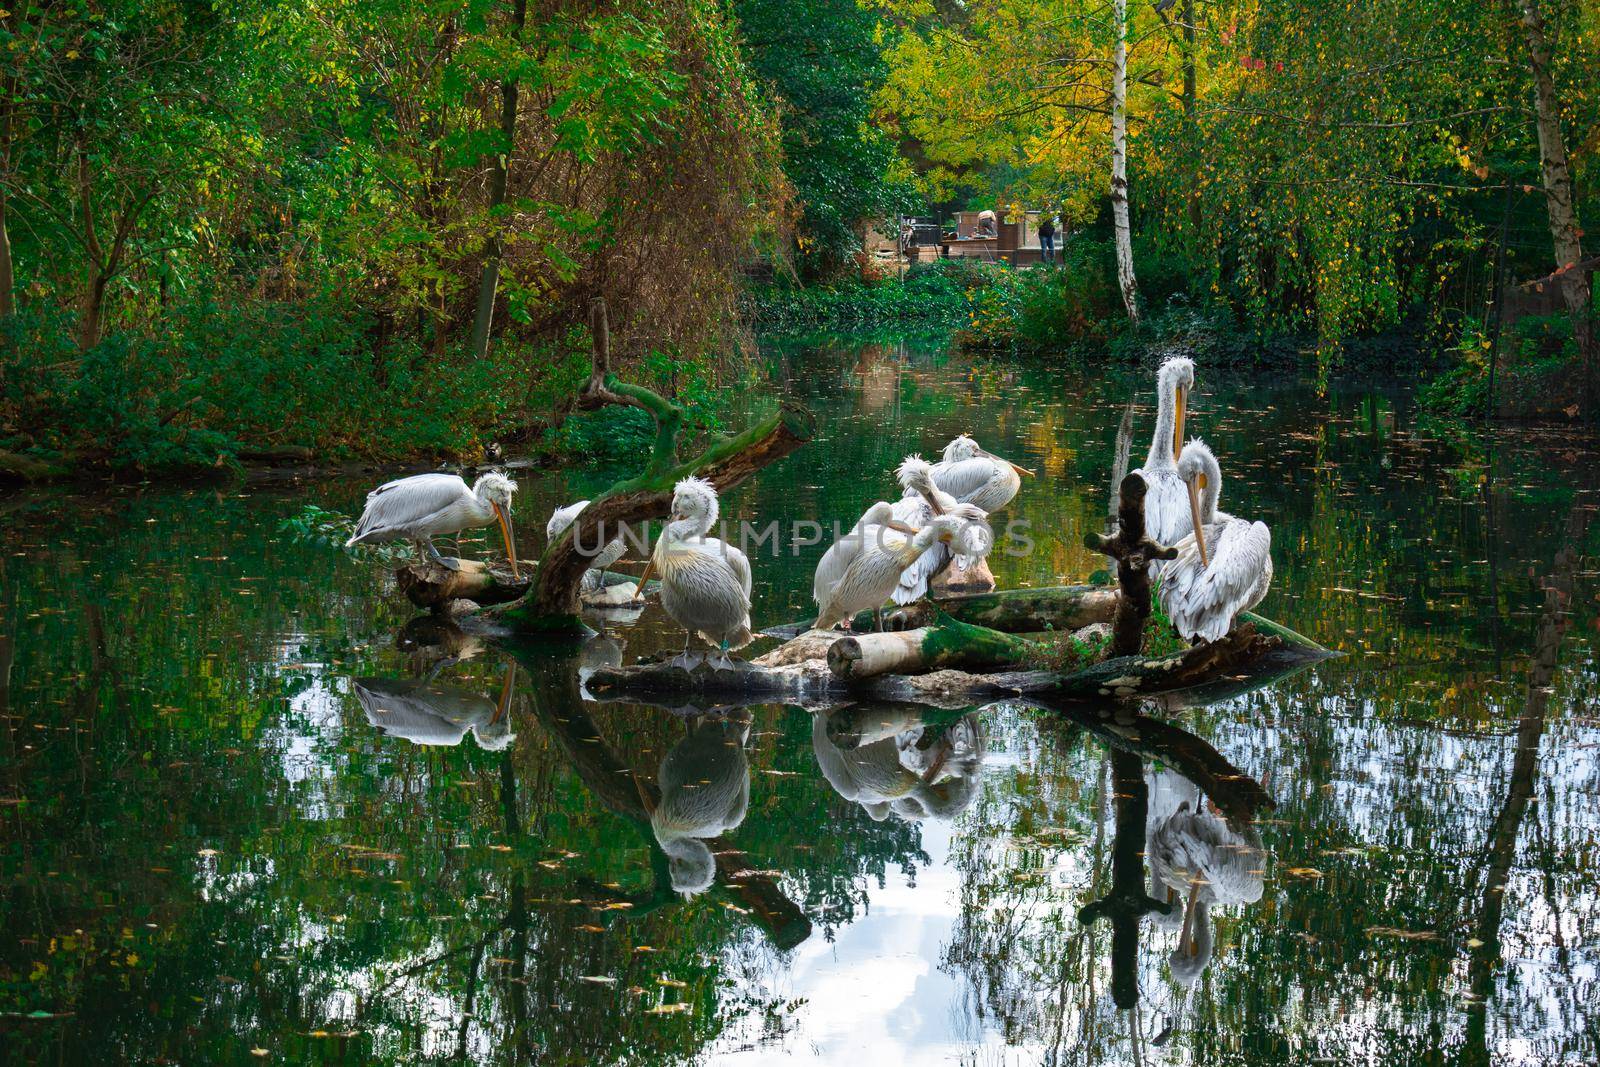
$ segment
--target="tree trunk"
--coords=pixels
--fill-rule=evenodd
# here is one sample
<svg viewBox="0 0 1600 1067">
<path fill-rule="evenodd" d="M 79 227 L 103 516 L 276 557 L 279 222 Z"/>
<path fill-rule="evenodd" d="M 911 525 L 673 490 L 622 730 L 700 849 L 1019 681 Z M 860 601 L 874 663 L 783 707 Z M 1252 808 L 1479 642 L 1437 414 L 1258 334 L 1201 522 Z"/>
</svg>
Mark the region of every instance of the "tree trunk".
<svg viewBox="0 0 1600 1067">
<path fill-rule="evenodd" d="M 1169 560 L 1177 557 L 1176 549 L 1158 545 L 1146 536 L 1144 502 L 1148 489 L 1142 475 L 1131 473 L 1124 477 L 1119 488 L 1118 531 L 1114 538 L 1091 532 L 1085 538 L 1086 546 L 1116 559 L 1120 592 L 1113 622 L 1113 638 L 1111 651 L 1114 656 L 1135 656 L 1141 651 L 1144 625 L 1151 612 L 1151 598 L 1148 565 L 1152 560 Z"/>
<path fill-rule="evenodd" d="M 1519 0 L 1522 25 L 1535 87 L 1535 115 L 1547 212 L 1562 295 L 1569 312 L 1583 367 L 1583 395 L 1580 402 L 1585 415 L 1593 417 L 1596 398 L 1594 336 L 1589 314 L 1590 299 L 1587 272 L 1577 267 L 1582 261 L 1581 231 L 1576 213 L 1573 181 L 1561 129 L 1559 107 L 1551 71 L 1551 50 L 1538 0 Z"/>
<path fill-rule="evenodd" d="M 1123 301 L 1131 323 L 1137 326 L 1140 321 L 1137 286 L 1131 244 L 1127 173 L 1127 116 L 1126 112 L 1127 78 L 1127 0 L 1114 0 L 1116 40 L 1113 55 L 1111 106 L 1112 161 L 1111 166 L 1111 191 L 1118 281 Z"/>
<path fill-rule="evenodd" d="M 500 215 L 507 198 L 509 162 L 515 146 L 519 90 L 519 80 L 514 77 L 506 77 L 501 86 L 502 105 L 500 128 L 503 142 L 501 152 L 496 155 L 490 174 L 488 203 L 490 235 L 485 248 L 471 346 L 474 358 L 484 358 L 487 354 L 504 248 Z M 515 0 L 513 15 L 513 36 L 519 49 L 526 18 L 526 0 Z"/>
<path fill-rule="evenodd" d="M 1201 170 L 1197 123 L 1196 10 L 1195 0 L 1184 0 L 1182 13 L 1183 61 L 1183 76 L 1182 99 L 1186 142 L 1190 156 L 1191 186 L 1187 193 L 1187 208 L 1192 240 L 1198 245 L 1202 216 L 1200 200 Z"/>
</svg>

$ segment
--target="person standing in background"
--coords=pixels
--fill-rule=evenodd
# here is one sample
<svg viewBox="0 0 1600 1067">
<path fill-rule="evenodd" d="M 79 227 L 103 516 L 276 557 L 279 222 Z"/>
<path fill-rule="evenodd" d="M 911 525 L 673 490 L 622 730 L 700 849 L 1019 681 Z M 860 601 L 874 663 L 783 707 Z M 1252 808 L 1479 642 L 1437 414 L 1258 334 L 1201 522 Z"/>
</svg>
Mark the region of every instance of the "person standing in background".
<svg viewBox="0 0 1600 1067">
<path fill-rule="evenodd" d="M 1041 253 L 1041 262 L 1047 264 L 1054 264 L 1055 258 L 1055 241 L 1056 229 L 1053 217 L 1046 214 L 1041 220 L 1038 226 L 1038 231 Z"/>
</svg>

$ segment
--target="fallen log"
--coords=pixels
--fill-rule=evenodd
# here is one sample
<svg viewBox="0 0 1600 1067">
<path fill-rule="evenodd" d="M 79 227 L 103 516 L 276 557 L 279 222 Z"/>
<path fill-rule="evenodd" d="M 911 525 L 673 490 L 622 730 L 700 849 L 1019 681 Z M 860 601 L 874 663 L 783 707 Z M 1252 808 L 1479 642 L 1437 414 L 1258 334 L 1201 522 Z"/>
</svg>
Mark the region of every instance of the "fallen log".
<svg viewBox="0 0 1600 1067">
<path fill-rule="evenodd" d="M 459 560 L 460 570 L 453 570 L 432 561 L 408 564 L 397 569 L 395 575 L 398 587 L 417 607 L 439 613 L 450 613 L 454 601 L 468 601 L 480 608 L 512 603 L 526 595 L 533 584 L 533 576 L 513 577 L 507 566 L 500 564 L 487 565 L 479 561 Z M 637 585 L 638 577 L 607 571 L 602 573 L 600 587 L 580 592 L 580 606 L 586 610 L 637 606 L 642 603 Z M 653 580 L 647 583 L 647 592 L 660 586 Z"/>
<path fill-rule="evenodd" d="M 1119 591 L 1113 586 L 1074 585 L 1011 590 L 943 597 L 923 601 L 886 613 L 885 626 L 899 631 L 931 625 L 940 613 L 954 620 L 1010 634 L 1074 631 L 1099 622 L 1111 623 L 1115 614 Z M 766 635 L 793 638 L 809 629 L 809 622 L 776 626 L 763 631 Z M 876 622 L 870 611 L 860 613 L 851 620 L 851 629 L 860 633 L 872 630 Z"/>
<path fill-rule="evenodd" d="M 589 694 L 597 700 L 638 700 L 678 707 L 711 703 L 724 704 L 787 702 L 815 708 L 858 699 L 914 701 L 940 707 L 956 707 L 1009 696 L 1032 696 L 1064 702 L 1100 702 L 1139 699 L 1182 691 L 1188 704 L 1204 691 L 1219 699 L 1275 682 L 1310 665 L 1338 654 L 1288 629 L 1246 614 L 1236 635 L 1212 645 L 1197 646 L 1166 657 L 1117 657 L 1073 673 L 1022 669 L 964 670 L 941 666 L 920 674 L 879 673 L 866 676 L 842 676 L 831 666 L 832 648 L 843 641 L 905 639 L 905 634 L 846 635 L 811 631 L 749 663 L 738 663 L 731 670 L 702 663 L 690 669 L 669 661 L 597 669 L 586 682 Z"/>
<path fill-rule="evenodd" d="M 446 612 L 453 601 L 464 600 L 483 606 L 511 602 L 524 595 L 531 586 L 531 578 L 514 578 L 508 568 L 473 560 L 458 560 L 456 570 L 432 561 L 410 563 L 395 570 L 396 582 L 400 589 L 416 607 L 437 612 Z"/>
<path fill-rule="evenodd" d="M 828 668 L 841 679 L 865 679 L 887 674 L 920 674 L 947 668 L 978 670 L 1013 667 L 1038 657 L 1044 650 L 1042 644 L 944 617 L 934 625 L 906 631 L 875 633 L 841 637 L 827 648 Z"/>
</svg>

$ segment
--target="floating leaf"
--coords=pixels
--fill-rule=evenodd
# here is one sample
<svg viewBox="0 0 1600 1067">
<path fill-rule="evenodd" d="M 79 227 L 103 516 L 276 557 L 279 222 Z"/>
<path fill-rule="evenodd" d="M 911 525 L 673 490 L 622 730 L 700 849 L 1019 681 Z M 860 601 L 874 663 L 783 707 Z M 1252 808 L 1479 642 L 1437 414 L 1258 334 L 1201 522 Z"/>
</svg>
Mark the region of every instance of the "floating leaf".
<svg viewBox="0 0 1600 1067">
<path fill-rule="evenodd" d="M 670 1014 L 686 1012 L 691 1009 L 691 1004 L 681 1003 L 671 1003 L 659 1004 L 645 1010 L 644 1014 Z"/>
</svg>

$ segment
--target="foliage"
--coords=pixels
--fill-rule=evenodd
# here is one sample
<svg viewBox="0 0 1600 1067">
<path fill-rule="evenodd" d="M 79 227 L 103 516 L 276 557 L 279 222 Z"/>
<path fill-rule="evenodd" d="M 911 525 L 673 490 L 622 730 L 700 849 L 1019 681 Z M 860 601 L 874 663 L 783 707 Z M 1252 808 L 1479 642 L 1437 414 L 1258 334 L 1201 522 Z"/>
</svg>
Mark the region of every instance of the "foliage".
<svg viewBox="0 0 1600 1067">
<path fill-rule="evenodd" d="M 471 451 L 486 433 L 534 416 L 567 377 L 569 347 L 595 293 L 608 296 L 619 368 L 659 352 L 697 366 L 696 389 L 738 364 L 710 357 L 744 344 L 735 313 L 737 266 L 780 222 L 754 205 L 785 198 L 774 122 L 745 66 L 728 12 L 714 0 L 539 8 L 522 24 L 512 5 L 486 0 L 289 5 L 97 0 L 85 5 L 25 6 L 0 15 L 0 316 L 17 310 L 6 368 L 34 385 L 7 384 L 4 438 L 147 468 L 225 463 L 242 448 L 289 442 L 365 456 Z M 475 366 L 462 357 L 490 247 L 502 246 L 495 355 Z M 508 85 L 519 93 L 509 141 L 499 115 Z M 508 174 L 503 198 L 489 189 L 502 159 Z"/>
<path fill-rule="evenodd" d="M 320 304 L 258 304 L 239 306 L 193 305 L 167 316 L 168 330 L 158 336 L 118 330 L 80 355 L 57 315 L 26 313 L 0 323 L 0 444 L 47 455 L 72 454 L 79 462 L 149 470 L 235 466 L 239 453 L 291 446 L 309 450 L 321 461 L 355 456 L 387 460 L 411 455 L 476 456 L 489 439 L 517 424 L 528 353 L 506 347 L 490 361 L 470 361 L 457 348 L 431 359 L 406 340 L 373 350 L 365 325 Z"/>
<path fill-rule="evenodd" d="M 1000 277 L 1004 269 L 955 259 L 909 270 L 903 278 L 866 279 L 849 276 L 828 284 L 800 287 L 779 283 L 752 288 L 747 297 L 747 314 L 760 330 L 777 333 L 873 328 L 897 325 L 934 329 L 955 327 L 967 317 L 970 305 Z"/>
<path fill-rule="evenodd" d="M 873 98 L 888 71 L 881 45 L 883 29 L 878 16 L 856 0 L 734 0 L 742 41 L 753 72 L 765 85 L 778 110 L 785 169 L 799 214 L 794 240 L 800 277 L 809 280 L 830 278 L 852 264 L 861 247 L 861 226 L 881 222 L 904 203 L 905 192 L 896 147 L 883 128 L 872 120 Z"/>
<path fill-rule="evenodd" d="M 1313 334 L 1323 342 L 1312 349 L 1325 368 L 1343 351 L 1337 341 L 1402 324 L 1422 310 L 1447 340 L 1461 329 L 1460 308 L 1479 309 L 1494 225 L 1504 225 L 1513 204 L 1538 195 L 1539 153 L 1526 114 L 1532 93 L 1527 57 L 1502 5 L 1450 0 L 1403 4 L 1327 4 L 1304 0 L 1203 4 L 1184 2 L 1130 5 L 1131 194 L 1142 278 L 1185 293 L 1188 306 L 1261 337 Z M 1067 221 L 1093 223 L 1104 215 L 1110 32 L 1102 3 L 1003 0 L 948 6 L 919 0 L 880 0 L 897 29 L 881 104 L 926 163 L 921 183 L 936 198 L 964 184 L 1000 205 L 1060 208 Z M 1589 144 L 1600 125 L 1600 90 L 1588 72 L 1600 61 L 1592 4 L 1544 3 L 1558 49 L 1555 75 L 1572 144 Z M 1518 227 L 1511 241 L 1547 273 L 1551 246 L 1542 224 Z M 1575 158 L 1580 202 L 1596 212 L 1593 153 Z"/>
</svg>

